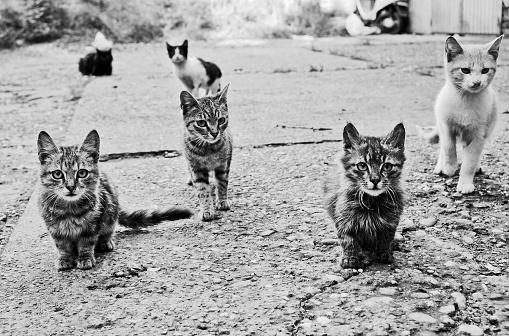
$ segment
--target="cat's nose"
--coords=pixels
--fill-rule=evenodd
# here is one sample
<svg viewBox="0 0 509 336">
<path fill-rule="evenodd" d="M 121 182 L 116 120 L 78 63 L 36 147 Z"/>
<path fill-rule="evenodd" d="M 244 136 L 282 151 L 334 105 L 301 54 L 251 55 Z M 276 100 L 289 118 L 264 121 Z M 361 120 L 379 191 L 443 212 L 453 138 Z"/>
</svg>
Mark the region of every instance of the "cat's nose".
<svg viewBox="0 0 509 336">
<path fill-rule="evenodd" d="M 71 193 L 75 193 L 74 192 L 76 189 L 76 185 L 66 185 L 66 189 Z"/>
<path fill-rule="evenodd" d="M 371 177 L 370 182 L 373 183 L 374 188 L 376 188 L 378 183 L 380 182 L 380 179 L 378 178 L 372 178 Z"/>
<path fill-rule="evenodd" d="M 481 81 L 476 81 L 474 82 L 473 82 L 471 86 L 473 89 L 478 89 L 476 88 L 480 87 L 481 83 Z"/>
<path fill-rule="evenodd" d="M 215 139 L 217 136 L 219 132 L 210 132 L 211 136 Z"/>
</svg>

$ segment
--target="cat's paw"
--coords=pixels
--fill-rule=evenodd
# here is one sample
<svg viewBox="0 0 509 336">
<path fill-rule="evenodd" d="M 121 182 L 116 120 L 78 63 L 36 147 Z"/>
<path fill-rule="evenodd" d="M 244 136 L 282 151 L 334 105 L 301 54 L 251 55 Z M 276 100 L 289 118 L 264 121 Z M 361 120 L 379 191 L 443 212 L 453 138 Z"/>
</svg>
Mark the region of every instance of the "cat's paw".
<svg viewBox="0 0 509 336">
<path fill-rule="evenodd" d="M 458 168 L 457 165 L 445 165 L 442 170 L 442 173 L 448 176 L 454 176 Z"/>
<path fill-rule="evenodd" d="M 114 240 L 110 240 L 105 242 L 100 242 L 96 245 L 95 250 L 98 252 L 109 252 L 114 250 L 115 248 L 115 243 L 112 241 Z"/>
<path fill-rule="evenodd" d="M 87 270 L 93 268 L 95 265 L 95 259 L 93 258 L 82 258 L 84 259 L 79 259 L 77 264 L 77 268 L 84 270 Z"/>
<path fill-rule="evenodd" d="M 356 256 L 352 256 L 351 255 L 347 256 L 343 256 L 341 260 L 340 264 L 342 268 L 346 268 L 357 269 L 362 267 L 362 263 L 360 258 Z"/>
<path fill-rule="evenodd" d="M 472 193 L 475 191 L 475 187 L 473 183 L 458 183 L 457 187 L 457 191 L 463 194 L 467 194 Z"/>
<path fill-rule="evenodd" d="M 61 271 L 71 269 L 75 267 L 76 267 L 76 261 L 72 259 L 66 258 L 61 258 L 56 261 L 56 266 L 57 270 Z"/>
<path fill-rule="evenodd" d="M 374 256 L 373 257 L 375 261 L 379 263 L 390 264 L 394 262 L 394 257 L 392 251 L 383 251 L 385 252 L 380 252 Z"/>
<path fill-rule="evenodd" d="M 216 210 L 225 211 L 230 210 L 231 205 L 229 200 L 221 200 L 217 202 L 216 206 Z"/>
<path fill-rule="evenodd" d="M 212 220 L 221 218 L 221 215 L 218 213 L 212 210 L 204 210 L 200 211 L 199 216 L 202 221 L 212 221 Z"/>
</svg>

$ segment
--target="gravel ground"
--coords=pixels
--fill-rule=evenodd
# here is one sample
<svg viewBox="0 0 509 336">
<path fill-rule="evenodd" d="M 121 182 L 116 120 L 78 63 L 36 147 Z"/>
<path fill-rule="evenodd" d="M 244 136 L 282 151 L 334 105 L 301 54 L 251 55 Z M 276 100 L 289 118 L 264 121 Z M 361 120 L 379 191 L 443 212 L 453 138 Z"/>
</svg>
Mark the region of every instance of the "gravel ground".
<svg viewBox="0 0 509 336">
<path fill-rule="evenodd" d="M 317 75 L 324 84 L 322 88 L 326 109 L 322 114 L 327 123 L 352 120 L 362 133 L 381 135 L 391 130 L 399 112 L 408 129 L 406 170 L 409 199 L 400 227 L 394 265 L 373 265 L 362 271 L 344 271 L 336 264 L 339 253 L 334 227 L 322 209 L 322 187 L 324 176 L 332 171 L 340 143 L 301 144 L 286 146 L 266 146 L 273 139 L 294 143 L 306 137 L 310 139 L 339 138 L 338 126 L 324 135 L 308 135 L 301 129 L 286 135 L 274 125 L 291 119 L 286 112 L 279 115 L 263 108 L 259 110 L 261 123 L 237 127 L 243 146 L 235 148 L 231 180 L 232 210 L 221 220 L 205 223 L 192 219 L 162 224 L 140 234 L 122 230 L 117 237 L 117 251 L 98 256 L 98 266 L 90 271 L 55 272 L 53 244 L 36 214 L 32 210 L 22 224 L 33 229 L 29 232 L 15 230 L 0 262 L 0 329 L 11 335 L 315 335 L 509 335 L 509 264 L 507 244 L 509 237 L 509 177 L 507 173 L 508 114 L 501 113 L 497 129 L 483 156 L 485 174 L 476 177 L 477 192 L 466 197 L 453 192 L 458 177 L 447 179 L 432 174 L 437 148 L 416 138 L 412 123 L 429 124 L 433 119 L 430 107 L 443 79 L 436 59 L 418 67 L 402 53 L 414 53 L 417 60 L 423 55 L 432 55 L 442 43 L 406 44 L 380 44 L 375 42 L 342 46 L 345 55 L 371 59 L 350 72 L 330 70 Z M 123 204 L 129 208 L 150 207 L 156 204 L 173 203 L 197 207 L 192 188 L 185 186 L 186 172 L 183 157 L 114 160 L 102 163 L 103 168 L 117 184 Z M 8 125 L 24 124 L 23 129 L 2 134 L 3 151 L 12 150 L 9 144 L 26 143 L 17 151 L 25 156 L 7 156 L 10 167 L 31 162 L 30 168 L 14 180 L 28 181 L 16 190 L 26 196 L 22 203 L 13 198 L 5 204 L 20 213 L 35 179 L 33 127 L 49 118 L 35 109 L 26 118 L 14 119 L 21 109 L 5 114 Z M 253 99 L 246 88 L 250 85 L 255 96 L 257 80 L 246 74 L 229 73 L 239 86 L 235 100 L 244 112 L 249 109 L 241 101 Z M 507 110 L 505 53 L 497 79 L 497 88 L 501 94 L 501 112 Z M 295 110 L 300 119 L 306 120 L 306 101 L 285 97 L 282 90 L 271 99 L 288 99 L 278 109 L 294 100 L 303 108 Z M 125 47 L 133 63 L 154 47 L 150 46 Z M 257 142 L 241 131 L 259 132 L 266 125 L 274 137 L 263 133 L 263 141 Z M 93 93 L 109 81 L 94 82 L 80 104 L 93 100 Z M 355 75 L 358 80 L 342 89 L 333 83 L 335 77 L 340 79 Z M 356 95 L 365 85 L 375 88 L 369 100 Z M 263 95 L 259 94 L 260 105 L 269 104 L 270 84 Z M 73 138 L 76 132 L 67 135 L 66 120 L 58 137 Z M 303 78 L 295 71 L 286 78 L 298 83 Z M 379 67 L 379 58 L 396 60 Z M 154 83 L 158 79 L 147 75 L 145 83 Z M 10 216 L 6 223 L 15 226 L 16 220 Z M 8 168 L 2 168 L 2 175 L 11 176 Z M 403 86 L 398 93 L 398 75 Z M 272 87 L 281 90 L 275 78 Z M 217 54 L 235 51 L 218 49 Z M 74 66 L 69 54 L 69 71 Z M 27 209 L 34 209 L 32 199 Z M 1 186 L 16 185 L 8 181 Z M 334 104 L 340 107 L 332 114 Z M 319 54 L 330 53 L 324 48 Z"/>
</svg>

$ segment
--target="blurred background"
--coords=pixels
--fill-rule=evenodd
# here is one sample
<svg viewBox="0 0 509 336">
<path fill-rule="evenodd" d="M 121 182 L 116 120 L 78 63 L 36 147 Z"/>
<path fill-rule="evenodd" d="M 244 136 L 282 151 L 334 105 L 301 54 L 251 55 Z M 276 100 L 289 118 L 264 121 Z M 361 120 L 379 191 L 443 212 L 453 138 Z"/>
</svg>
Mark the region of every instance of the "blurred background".
<svg viewBox="0 0 509 336">
<path fill-rule="evenodd" d="M 277 38 L 289 38 L 301 35 L 316 37 L 368 34 L 384 32 L 429 34 L 438 33 L 482 34 L 499 34 L 507 28 L 507 8 L 503 0 L 410 0 L 400 1 L 350 0 L 156 0 L 150 1 L 134 0 L 130 1 L 114 0 L 3 0 L 0 5 L 0 48 L 10 48 L 28 43 L 36 43 L 58 40 L 65 43 L 91 40 L 98 30 L 117 43 L 149 42 L 178 36 L 198 40 Z M 394 29 L 347 31 L 349 18 L 360 17 L 350 24 L 373 26 L 387 25 Z M 381 14 L 379 8 L 390 9 L 385 18 L 375 22 Z M 369 19 L 370 10 L 377 11 Z M 391 10 L 387 5 L 394 5 Z"/>
</svg>

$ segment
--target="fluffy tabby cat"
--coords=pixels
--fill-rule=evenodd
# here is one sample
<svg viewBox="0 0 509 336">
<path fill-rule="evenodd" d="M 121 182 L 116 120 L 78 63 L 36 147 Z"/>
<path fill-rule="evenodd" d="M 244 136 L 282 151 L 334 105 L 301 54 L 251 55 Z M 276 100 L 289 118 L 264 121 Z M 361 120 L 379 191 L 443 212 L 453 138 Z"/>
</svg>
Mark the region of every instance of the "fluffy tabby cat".
<svg viewBox="0 0 509 336">
<path fill-rule="evenodd" d="M 182 91 L 180 97 L 185 126 L 184 133 L 184 151 L 188 164 L 190 175 L 189 183 L 196 187 L 200 205 L 200 218 L 204 221 L 210 221 L 220 216 L 215 210 L 230 210 L 230 205 L 227 195 L 227 191 L 233 144 L 231 135 L 228 126 L 229 119 L 227 101 L 227 95 L 228 85 L 222 91 L 213 96 L 196 99 L 188 92 Z M 211 185 L 210 178 L 214 178 Z"/>
<path fill-rule="evenodd" d="M 195 97 L 199 97 L 199 89 L 202 88 L 206 90 L 206 95 L 214 95 L 221 90 L 221 79 L 222 75 L 221 71 L 217 65 L 213 63 L 205 61 L 200 58 L 188 57 L 188 42 L 186 39 L 183 44 L 179 46 L 171 46 L 170 44 L 166 43 L 168 54 L 173 64 L 175 74 L 182 82 L 188 92 L 192 93 Z"/>
<path fill-rule="evenodd" d="M 326 205 L 327 211 L 334 222 L 343 251 L 343 255 L 340 263 L 343 268 L 359 268 L 371 261 L 385 263 L 393 263 L 392 243 L 403 210 L 404 200 L 404 193 L 401 175 L 405 159 L 404 149 L 405 131 L 403 124 L 399 123 L 387 137 L 373 137 L 360 135 L 353 124 L 349 123 L 344 127 L 343 138 L 344 149 L 340 159 L 339 170 L 325 183 Z"/>
<path fill-rule="evenodd" d="M 38 139 L 38 156 L 41 164 L 40 175 L 41 188 L 38 200 L 39 210 L 60 254 L 55 266 L 60 270 L 70 269 L 76 266 L 81 269 L 91 269 L 95 264 L 94 249 L 99 252 L 110 251 L 114 249 L 115 245 L 112 239 L 117 221 L 124 226 L 132 228 L 139 228 L 154 225 L 162 221 L 188 218 L 193 214 L 190 210 L 176 207 L 153 211 L 139 210 L 129 213 L 120 209 L 117 194 L 114 187 L 103 172 L 98 168 L 100 137 L 94 129 L 89 133 L 81 146 L 57 147 L 50 136 L 45 132 L 40 133 Z"/>
<path fill-rule="evenodd" d="M 459 175 L 457 191 L 461 193 L 470 193 L 474 191 L 474 173 L 482 171 L 479 163 L 482 150 L 495 125 L 497 117 L 497 101 L 495 92 L 491 84 L 497 69 L 497 60 L 503 35 L 484 45 L 460 45 L 453 36 L 449 36 L 445 44 L 445 60 L 446 82 L 436 100 L 435 111 L 437 126 L 426 132 L 422 128 L 418 128 L 421 137 L 426 139 L 433 143 L 440 141 L 440 149 L 437 163 L 434 172 L 436 174 L 454 175 L 458 169 L 456 146 L 458 140 L 463 146 L 463 158 Z"/>
</svg>

